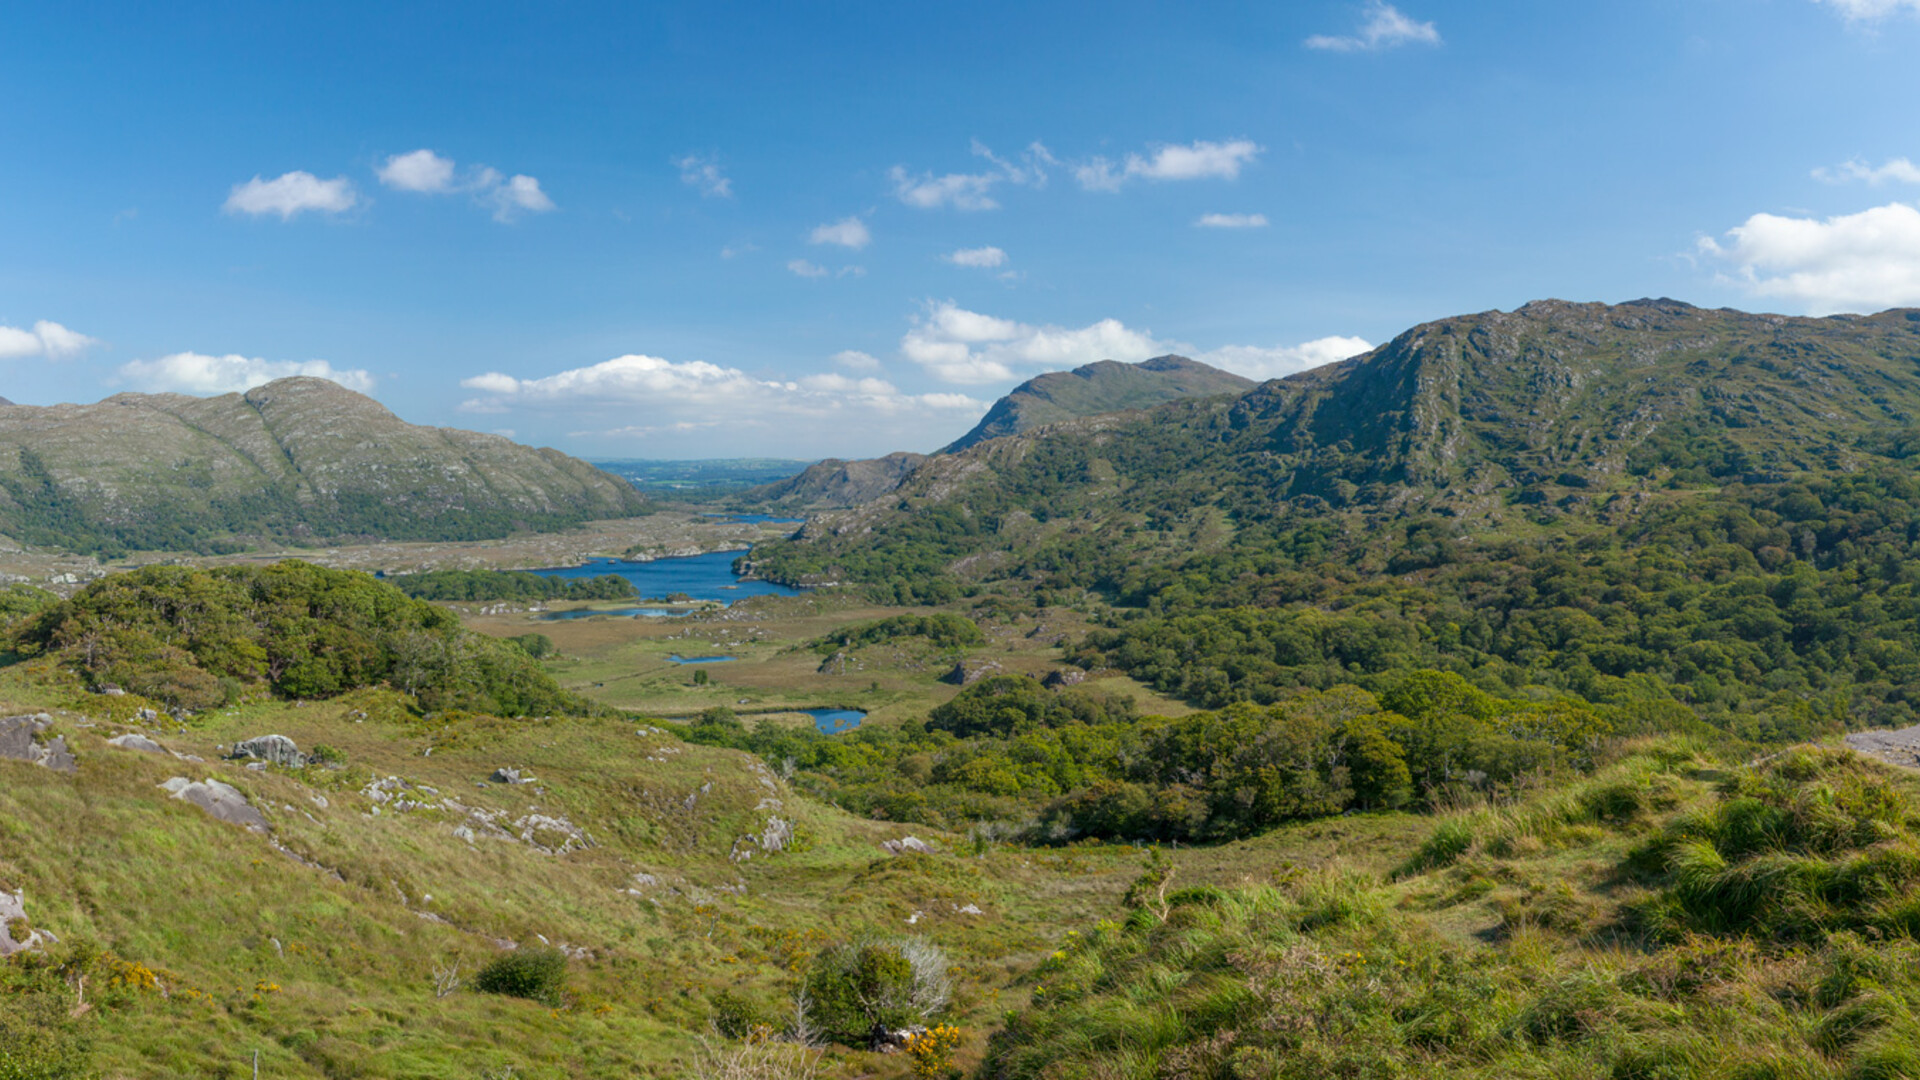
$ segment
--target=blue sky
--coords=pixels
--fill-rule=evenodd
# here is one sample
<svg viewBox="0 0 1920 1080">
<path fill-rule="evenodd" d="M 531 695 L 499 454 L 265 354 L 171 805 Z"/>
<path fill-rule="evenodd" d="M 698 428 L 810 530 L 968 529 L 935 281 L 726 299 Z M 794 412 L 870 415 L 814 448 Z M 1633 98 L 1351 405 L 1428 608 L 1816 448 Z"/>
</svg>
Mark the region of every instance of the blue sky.
<svg viewBox="0 0 1920 1080">
<path fill-rule="evenodd" d="M 1706 305 L 1814 314 L 1920 304 L 1919 0 L 1617 0 L 1613 3 L 1314 0 L 1296 3 L 184 5 L 7 5 L 0 19 L 0 396 L 31 404 L 92 400 L 125 390 L 219 393 L 289 373 L 324 374 L 371 393 L 410 421 L 485 429 L 595 457 L 850 456 L 943 445 L 1021 378 L 1090 361 L 1179 351 L 1258 377 L 1281 375 L 1378 343 L 1422 320 L 1552 298 L 1616 301 L 1663 294 Z"/>
</svg>

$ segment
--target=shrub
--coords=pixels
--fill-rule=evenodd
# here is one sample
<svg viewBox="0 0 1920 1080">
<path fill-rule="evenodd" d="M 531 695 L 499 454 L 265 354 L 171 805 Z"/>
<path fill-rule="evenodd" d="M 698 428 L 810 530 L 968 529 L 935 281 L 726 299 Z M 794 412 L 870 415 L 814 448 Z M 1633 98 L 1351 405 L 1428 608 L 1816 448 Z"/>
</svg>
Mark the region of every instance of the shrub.
<svg viewBox="0 0 1920 1080">
<path fill-rule="evenodd" d="M 773 1018 L 758 1004 L 730 990 L 720 990 L 711 1000 L 713 1025 L 719 1033 L 729 1038 L 747 1038 L 766 1035 L 776 1030 Z"/>
<path fill-rule="evenodd" d="M 864 1045 L 876 1024 L 896 1029 L 933 1016 L 945 1008 L 951 995 L 947 958 L 939 948 L 918 939 L 868 940 L 831 947 L 815 956 L 802 988 L 808 1008 L 808 1023 L 828 1039 L 847 1045 Z"/>
<path fill-rule="evenodd" d="M 473 980 L 473 987 L 478 991 L 521 998 L 555 1006 L 560 1005 L 567 974 L 567 958 L 559 949 L 547 947 L 528 947 L 501 955 L 484 967 Z"/>
</svg>

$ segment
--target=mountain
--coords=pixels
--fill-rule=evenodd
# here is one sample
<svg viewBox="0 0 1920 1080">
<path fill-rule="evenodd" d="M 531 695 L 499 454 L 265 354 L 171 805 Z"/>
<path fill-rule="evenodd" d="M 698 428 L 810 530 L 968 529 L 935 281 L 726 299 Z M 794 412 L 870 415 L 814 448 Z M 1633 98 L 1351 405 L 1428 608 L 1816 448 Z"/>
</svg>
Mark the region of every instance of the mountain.
<svg viewBox="0 0 1920 1080">
<path fill-rule="evenodd" d="M 0 397 L 0 407 L 9 406 L 15 404 L 3 397 Z"/>
<path fill-rule="evenodd" d="M 16 406 L 0 411 L 0 531 L 30 544 L 87 552 L 138 550 L 223 550 L 250 537 L 321 539 L 346 536 L 420 540 L 461 540 L 500 536 L 519 529 L 550 529 L 642 512 L 645 501 L 631 485 L 555 450 L 527 448 L 501 436 L 407 424 L 372 399 L 322 379 L 289 377 L 240 394 L 201 398 L 177 394 L 120 394 L 90 405 Z"/>
<path fill-rule="evenodd" d="M 877 598 L 925 602 L 996 590 L 1126 609 L 1071 653 L 1087 669 L 1116 668 L 1206 708 L 1373 676 L 1410 665 L 1458 670 L 1502 692 L 1543 685 L 1598 701 L 1672 697 L 1754 738 L 1866 722 L 1920 722 L 1920 570 L 1920 310 L 1812 319 L 1701 309 L 1668 299 L 1611 305 L 1552 302 L 1425 323 L 1364 356 L 1263 385 L 1237 398 L 1178 401 L 1148 411 L 1071 420 L 931 459 L 886 499 L 813 519 L 794 539 L 755 548 L 754 571 L 776 580 L 862 582 Z"/>
<path fill-rule="evenodd" d="M 828 459 L 809 466 L 800 473 L 785 480 L 751 489 L 743 496 L 752 501 L 798 508 L 841 508 L 855 506 L 878 498 L 899 487 L 929 456 L 910 452 L 896 452 L 880 458 L 856 460 Z"/>
<path fill-rule="evenodd" d="M 1243 393 L 1256 384 L 1252 381 L 1183 357 L 1168 355 L 1133 364 L 1103 360 L 1069 371 L 1044 374 L 1024 383 L 999 400 L 969 433 L 936 453 L 952 455 L 987 440 L 1022 433 L 1043 425 L 1095 415 L 1146 408 L 1181 399 Z M 745 491 L 744 498 L 794 509 L 842 509 L 875 500 L 899 488 L 930 456 L 898 451 L 882 458 L 850 461 L 831 459 L 815 464 L 792 478 Z"/>
<path fill-rule="evenodd" d="M 1179 399 L 1244 393 L 1255 385 L 1254 381 L 1178 355 L 1165 355 L 1131 365 L 1106 359 L 1065 372 L 1047 373 L 1025 382 L 1000 399 L 969 433 L 940 451 L 953 454 L 985 440 L 1024 432 L 1041 425 L 1080 417 L 1151 407 Z"/>
</svg>

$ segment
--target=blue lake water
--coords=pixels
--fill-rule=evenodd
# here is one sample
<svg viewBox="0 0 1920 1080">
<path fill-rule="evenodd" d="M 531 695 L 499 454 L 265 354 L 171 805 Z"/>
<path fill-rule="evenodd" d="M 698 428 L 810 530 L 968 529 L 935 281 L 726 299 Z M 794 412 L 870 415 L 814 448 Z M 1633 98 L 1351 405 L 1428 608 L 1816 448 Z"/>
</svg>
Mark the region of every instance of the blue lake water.
<svg viewBox="0 0 1920 1080">
<path fill-rule="evenodd" d="M 614 559 L 594 559 L 579 567 L 553 568 L 534 571 L 539 574 L 567 579 L 590 578 L 611 574 L 630 580 L 643 598 L 685 594 L 697 600 L 715 601 L 727 604 L 747 596 L 768 595 L 797 596 L 799 589 L 764 581 L 745 581 L 731 571 L 733 561 L 743 550 L 718 552 L 695 556 L 664 558 L 646 562 L 630 562 Z"/>
<path fill-rule="evenodd" d="M 684 617 L 692 612 L 687 609 L 675 609 L 634 607 L 603 609 L 583 609 L 544 613 L 541 619 L 562 621 L 587 618 L 597 616 L 626 617 Z"/>
<path fill-rule="evenodd" d="M 691 657 L 683 657 L 674 653 L 667 658 L 669 662 L 682 665 L 730 662 L 739 659 L 732 656 L 720 655 Z"/>
<path fill-rule="evenodd" d="M 857 728 L 867 715 L 865 711 L 845 709 L 820 709 L 798 710 L 813 718 L 818 730 L 827 734 L 837 734 Z"/>
</svg>

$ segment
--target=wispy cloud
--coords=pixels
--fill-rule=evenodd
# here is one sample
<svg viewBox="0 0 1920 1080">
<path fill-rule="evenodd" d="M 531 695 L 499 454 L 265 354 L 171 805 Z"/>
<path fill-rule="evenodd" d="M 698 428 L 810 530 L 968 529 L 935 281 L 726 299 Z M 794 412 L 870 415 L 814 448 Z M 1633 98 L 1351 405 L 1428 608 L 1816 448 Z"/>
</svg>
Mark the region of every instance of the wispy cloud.
<svg viewBox="0 0 1920 1080">
<path fill-rule="evenodd" d="M 1270 223 L 1263 213 L 1207 213 L 1195 221 L 1195 227 L 1229 229 L 1266 228 Z"/>
<path fill-rule="evenodd" d="M 301 361 L 272 361 L 233 354 L 220 356 L 183 352 L 163 356 L 154 360 L 134 360 L 117 369 L 120 379 L 145 390 L 178 392 L 192 394 L 217 394 L 241 392 L 280 378 L 296 376 L 309 376 L 330 380 L 355 391 L 366 392 L 373 388 L 375 380 L 369 372 L 360 369 L 342 370 L 323 360 Z"/>
<path fill-rule="evenodd" d="M 235 184 L 222 207 L 226 212 L 251 216 L 278 215 L 285 221 L 303 212 L 314 211 L 332 214 L 344 212 L 357 204 L 358 196 L 350 181 L 345 176 L 324 181 L 310 172 L 296 170 L 267 181 L 258 175 L 243 184 Z"/>
<path fill-rule="evenodd" d="M 866 247 L 871 242 L 871 233 L 862 220 L 855 214 L 836 222 L 819 225 L 812 230 L 809 236 L 809 242 L 818 245 L 824 244 L 840 246 L 856 250 Z"/>
<path fill-rule="evenodd" d="M 959 249 L 943 257 L 945 261 L 961 267 L 983 269 L 997 268 L 1008 262 L 1005 251 L 995 246 L 984 246 L 976 248 Z"/>
<path fill-rule="evenodd" d="M 1341 52 L 1378 51 L 1410 44 L 1442 45 L 1441 37 L 1433 22 L 1420 22 L 1404 14 L 1392 5 L 1378 0 L 1371 0 L 1365 10 L 1365 17 L 1357 32 L 1351 35 L 1316 35 L 1308 37 L 1304 43 L 1306 47 L 1319 50 Z M 1873 0 L 1853 0 L 1853 2 L 1873 2 Z"/>
<path fill-rule="evenodd" d="M 29 330 L 0 325 L 0 360 L 13 360 L 39 356 L 57 360 L 68 359 L 99 343 L 96 339 L 69 329 L 61 324 L 39 319 Z"/>
<path fill-rule="evenodd" d="M 688 185 L 697 188 L 705 197 L 731 198 L 733 194 L 731 179 L 725 175 L 717 160 L 710 156 L 694 154 L 674 159 L 672 163 L 680 170 L 682 181 Z"/>
<path fill-rule="evenodd" d="M 828 276 L 831 272 L 826 268 L 803 258 L 797 258 L 787 262 L 787 268 L 791 273 L 804 278 L 820 278 Z"/>
<path fill-rule="evenodd" d="M 1905 157 L 1892 158 L 1877 168 L 1860 159 L 1853 159 L 1838 166 L 1815 168 L 1812 173 L 1813 177 L 1824 182 L 1837 184 L 1858 181 L 1874 186 L 1879 186 L 1887 182 L 1920 183 L 1920 168 Z"/>
<path fill-rule="evenodd" d="M 1049 167 L 1059 164 L 1046 146 L 1037 141 L 1030 144 L 1017 161 L 1001 157 L 977 139 L 971 143 L 971 154 L 987 161 L 992 167 L 983 171 L 940 174 L 930 172 L 910 173 L 904 166 L 895 166 L 889 172 L 896 198 L 907 205 L 922 209 L 950 208 L 971 211 L 998 209 L 1000 203 L 989 194 L 999 184 L 1044 188 L 1047 182 Z"/>
<path fill-rule="evenodd" d="M 423 194 L 470 194 L 478 205 L 490 210 L 494 220 L 504 223 L 515 221 L 522 213 L 543 213 L 555 210 L 556 206 L 535 177 L 522 174 L 508 176 L 491 166 L 474 164 L 461 177 L 454 160 L 425 148 L 402 154 L 390 155 L 375 172 L 382 184 L 392 189 Z"/>
<path fill-rule="evenodd" d="M 1755 295 L 1794 302 L 1816 315 L 1842 311 L 1867 312 L 1895 306 L 1920 306 L 1920 208 L 1896 202 L 1852 214 L 1816 219 L 1757 213 L 1725 233 L 1725 242 L 1709 237 L 1699 241 L 1699 252 L 1728 268 L 1725 277 Z"/>
<path fill-rule="evenodd" d="M 1814 0 L 1837 9 L 1850 21 L 1872 21 L 1888 17 L 1901 12 L 1920 12 L 1920 0 Z"/>
<path fill-rule="evenodd" d="M 877 371 L 883 366 L 878 359 L 865 352 L 857 350 L 845 350 L 835 354 L 831 359 L 836 364 L 849 370 L 860 371 Z"/>
<path fill-rule="evenodd" d="M 1205 179 L 1237 179 L 1242 168 L 1261 152 L 1261 147 L 1249 140 L 1237 139 L 1223 142 L 1200 140 L 1184 145 L 1164 145 L 1154 149 L 1151 155 L 1129 154 L 1121 163 L 1097 156 L 1076 167 L 1073 174 L 1085 190 L 1116 192 L 1129 180 L 1178 181 Z"/>
</svg>

